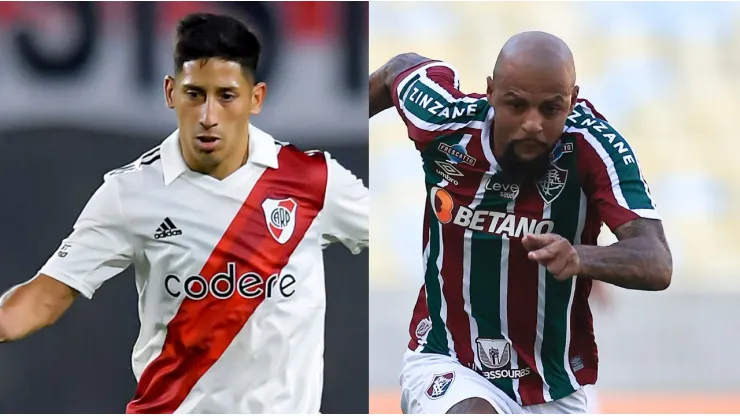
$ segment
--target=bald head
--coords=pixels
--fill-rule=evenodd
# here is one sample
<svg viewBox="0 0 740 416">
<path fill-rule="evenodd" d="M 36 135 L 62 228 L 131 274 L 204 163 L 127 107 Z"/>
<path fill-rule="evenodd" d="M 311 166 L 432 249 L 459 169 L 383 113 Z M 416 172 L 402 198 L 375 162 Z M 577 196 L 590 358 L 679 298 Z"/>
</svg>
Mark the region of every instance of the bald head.
<svg viewBox="0 0 740 416">
<path fill-rule="evenodd" d="M 541 73 L 560 74 L 568 76 L 570 85 L 575 85 L 575 66 L 572 53 L 566 43 L 556 36 L 544 32 L 533 31 L 520 33 L 510 38 L 503 46 L 498 56 L 493 73 L 494 80 L 498 77 L 504 76 L 513 71 L 517 72 L 524 71 L 535 71 Z"/>
<path fill-rule="evenodd" d="M 573 110 L 578 98 L 579 89 L 575 84 L 575 66 L 571 51 L 561 39 L 543 32 L 523 32 L 509 39 L 503 47 L 498 57 L 492 77 L 487 77 L 487 94 L 489 102 L 495 111 L 492 129 L 495 155 L 502 170 L 524 180 L 540 178 L 548 171 L 550 164 L 550 152 L 562 135 L 568 116 Z"/>
</svg>

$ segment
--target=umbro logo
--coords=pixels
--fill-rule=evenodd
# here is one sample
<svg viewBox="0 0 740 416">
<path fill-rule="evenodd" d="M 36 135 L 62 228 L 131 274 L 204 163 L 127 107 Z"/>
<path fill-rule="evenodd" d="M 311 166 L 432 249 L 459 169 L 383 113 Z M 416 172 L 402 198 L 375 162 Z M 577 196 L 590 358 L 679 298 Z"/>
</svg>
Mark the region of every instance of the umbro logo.
<svg viewBox="0 0 740 416">
<path fill-rule="evenodd" d="M 454 177 L 462 177 L 464 174 L 459 170 L 451 163 L 446 161 L 436 160 L 434 162 L 438 165 L 439 169 L 436 169 L 436 173 L 444 179 L 450 183 L 455 185 L 459 185 L 459 181 Z"/>
<path fill-rule="evenodd" d="M 441 169 L 445 174 L 452 176 L 463 176 L 463 173 L 454 166 L 450 162 L 437 160 L 435 162 Z"/>
<path fill-rule="evenodd" d="M 155 239 L 161 239 L 174 236 L 178 236 L 182 234 L 182 231 L 171 221 L 169 217 L 164 219 L 164 220 L 157 229 L 155 235 L 154 234 Z"/>
</svg>

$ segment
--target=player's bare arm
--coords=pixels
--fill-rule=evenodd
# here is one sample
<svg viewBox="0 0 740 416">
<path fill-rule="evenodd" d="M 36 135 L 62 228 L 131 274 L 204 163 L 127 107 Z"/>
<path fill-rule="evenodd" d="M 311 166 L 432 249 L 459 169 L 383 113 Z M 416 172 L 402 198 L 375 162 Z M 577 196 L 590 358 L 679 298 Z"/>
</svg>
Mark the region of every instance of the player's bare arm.
<svg viewBox="0 0 740 416">
<path fill-rule="evenodd" d="M 393 81 L 403 72 L 431 59 L 419 55 L 415 53 L 404 53 L 394 57 L 369 76 L 369 116 L 371 117 L 389 108 L 393 107 L 393 101 L 391 91 Z"/>
<path fill-rule="evenodd" d="M 0 299 L 0 342 L 7 342 L 19 340 L 43 328 L 55 323 L 71 305 L 79 293 L 65 284 L 44 274 L 41 274 L 35 278 L 6 292 Z"/>
<path fill-rule="evenodd" d="M 620 241 L 612 245 L 605 247 L 582 245 L 573 246 L 563 237 L 553 234 L 547 234 L 538 236 L 528 235 L 523 240 L 524 247 L 530 251 L 529 258 L 545 266 L 560 281 L 576 275 L 630 289 L 656 291 L 665 289 L 670 285 L 672 273 L 672 257 L 664 233 L 661 221 L 649 219 L 639 218 L 626 223 L 617 228 L 614 233 Z"/>
<path fill-rule="evenodd" d="M 581 262 L 581 267 L 578 275 L 587 277 L 629 289 L 648 290 L 664 290 L 670 285 L 672 273 L 672 256 L 666 239 L 661 221 L 651 219 L 639 218 L 626 223 L 617 228 L 614 233 L 620 241 L 608 247 L 584 246 L 576 246 Z"/>
</svg>

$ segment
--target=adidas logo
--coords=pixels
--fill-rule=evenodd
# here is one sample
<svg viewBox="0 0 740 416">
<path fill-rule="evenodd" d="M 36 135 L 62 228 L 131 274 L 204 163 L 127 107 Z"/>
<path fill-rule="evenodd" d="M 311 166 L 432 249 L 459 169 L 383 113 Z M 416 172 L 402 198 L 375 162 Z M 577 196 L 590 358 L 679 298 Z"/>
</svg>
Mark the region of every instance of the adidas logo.
<svg viewBox="0 0 740 416">
<path fill-rule="evenodd" d="M 178 236 L 182 234 L 182 231 L 171 221 L 169 217 L 164 219 L 164 220 L 156 231 L 155 236 L 154 234 L 155 239 L 160 239 L 174 236 Z"/>
</svg>

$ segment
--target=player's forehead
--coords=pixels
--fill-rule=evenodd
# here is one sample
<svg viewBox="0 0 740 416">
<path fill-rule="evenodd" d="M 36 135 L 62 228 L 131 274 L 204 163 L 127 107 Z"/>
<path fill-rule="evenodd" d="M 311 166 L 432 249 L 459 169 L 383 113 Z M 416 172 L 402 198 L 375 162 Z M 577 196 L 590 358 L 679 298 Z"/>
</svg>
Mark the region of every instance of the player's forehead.
<svg viewBox="0 0 740 416">
<path fill-rule="evenodd" d="M 538 89 L 518 88 L 517 86 L 513 86 L 503 92 L 501 95 L 504 99 L 515 100 L 523 100 L 533 102 L 546 102 L 556 104 L 560 103 L 567 104 L 570 97 L 570 92 L 565 91 L 561 91 L 558 89 Z"/>
<path fill-rule="evenodd" d="M 504 96 L 513 96 L 524 97 L 537 96 L 541 98 L 548 97 L 559 98 L 568 98 L 572 92 L 574 85 L 572 77 L 565 71 L 520 70 L 522 71 L 508 71 L 500 73 L 498 77 L 495 81 L 497 90 Z"/>
<path fill-rule="evenodd" d="M 567 96 L 571 93 L 575 83 L 575 76 L 572 66 L 562 61 L 542 60 L 527 58 L 525 59 L 511 59 L 499 67 L 494 79 L 497 83 L 499 88 L 506 92 L 512 90 L 524 94 L 550 94 Z"/>
<path fill-rule="evenodd" d="M 186 86 L 193 86 L 205 89 L 221 89 L 225 88 L 234 89 L 249 87 L 251 84 L 245 75 L 242 67 L 239 63 L 216 58 L 188 61 L 184 63 L 180 72 L 177 76 L 177 79 L 180 84 Z"/>
</svg>

